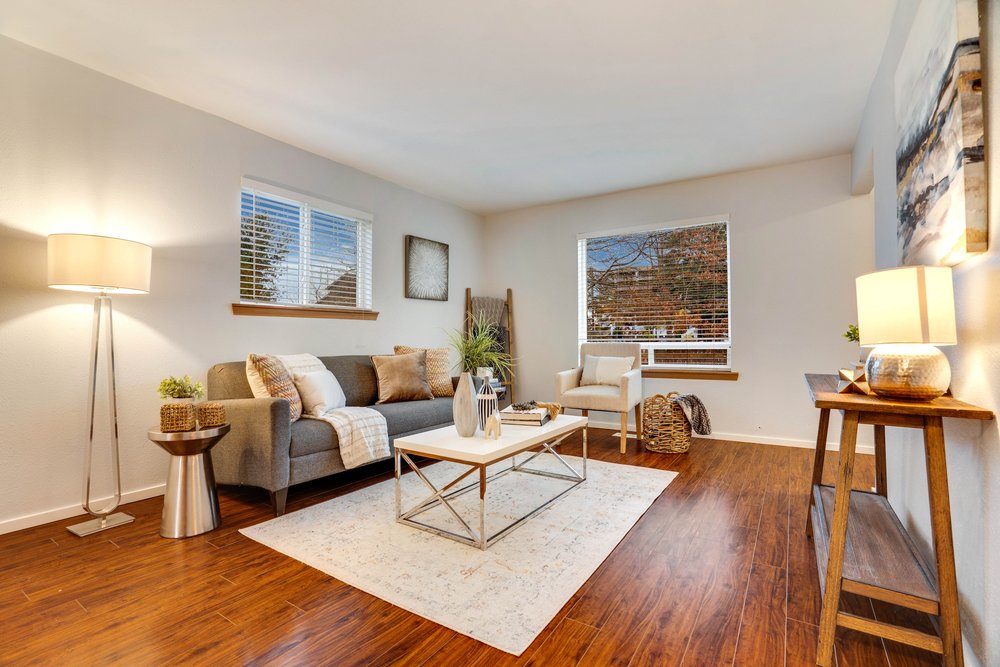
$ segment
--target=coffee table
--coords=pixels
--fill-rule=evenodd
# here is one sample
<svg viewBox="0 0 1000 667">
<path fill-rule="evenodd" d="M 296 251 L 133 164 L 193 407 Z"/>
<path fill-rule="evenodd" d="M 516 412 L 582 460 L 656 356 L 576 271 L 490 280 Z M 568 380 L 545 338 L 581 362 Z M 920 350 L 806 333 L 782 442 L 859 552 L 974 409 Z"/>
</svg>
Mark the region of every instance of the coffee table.
<svg viewBox="0 0 1000 667">
<path fill-rule="evenodd" d="M 577 470 L 552 448 L 571 434 L 584 428 L 589 420 L 585 417 L 560 415 L 541 426 L 518 426 L 503 424 L 501 438 L 488 440 L 480 434 L 470 437 L 460 437 L 453 425 L 394 440 L 396 522 L 446 537 L 484 550 L 586 480 L 587 449 L 584 441 L 581 471 Z M 485 500 L 488 481 L 511 473 L 524 473 L 571 481 L 573 484 L 530 512 L 491 535 L 487 534 L 485 526 Z M 438 489 L 414 462 L 411 455 L 469 465 L 468 469 Z M 404 461 L 431 491 L 429 496 L 405 511 L 401 508 L 400 479 Z M 478 530 L 473 528 L 456 510 L 449 501 L 478 487 L 479 493 Z M 414 518 L 437 506 L 445 507 L 465 531 L 464 535 Z M 566 469 L 568 473 L 558 473 L 526 467 L 536 458 L 547 453 L 555 457 Z M 488 476 L 486 467 L 508 459 L 512 462 L 510 466 Z M 456 488 L 463 480 L 478 471 L 478 481 Z M 527 452 L 531 455 L 520 463 L 517 456 Z"/>
</svg>

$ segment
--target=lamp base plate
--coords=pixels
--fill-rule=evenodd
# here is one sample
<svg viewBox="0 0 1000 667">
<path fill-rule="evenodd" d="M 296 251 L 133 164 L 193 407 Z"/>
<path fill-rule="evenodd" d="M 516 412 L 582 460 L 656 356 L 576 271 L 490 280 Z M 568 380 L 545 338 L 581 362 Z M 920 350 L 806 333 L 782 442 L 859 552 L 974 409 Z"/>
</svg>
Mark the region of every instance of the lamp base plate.
<svg viewBox="0 0 1000 667">
<path fill-rule="evenodd" d="M 100 517 L 67 527 L 68 531 L 80 537 L 95 533 L 132 522 L 135 520 L 133 516 L 120 512 Z"/>
</svg>

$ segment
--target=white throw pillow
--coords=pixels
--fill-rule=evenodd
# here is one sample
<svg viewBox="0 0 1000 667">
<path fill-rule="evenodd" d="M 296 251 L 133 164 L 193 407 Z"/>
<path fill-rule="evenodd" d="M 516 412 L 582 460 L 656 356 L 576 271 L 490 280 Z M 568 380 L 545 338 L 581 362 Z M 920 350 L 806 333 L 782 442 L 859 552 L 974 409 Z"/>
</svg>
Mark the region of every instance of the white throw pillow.
<svg viewBox="0 0 1000 667">
<path fill-rule="evenodd" d="M 326 370 L 325 366 L 316 356 L 306 353 L 301 354 L 287 355 L 275 355 L 283 364 L 293 378 L 297 375 Z"/>
<path fill-rule="evenodd" d="M 294 375 L 294 382 L 302 401 L 304 411 L 309 415 L 318 416 L 336 408 L 346 407 L 346 396 L 336 377 L 328 370 L 323 370 Z"/>
<path fill-rule="evenodd" d="M 622 376 L 633 368 L 634 357 L 603 357 L 586 355 L 584 363 L 580 385 L 604 385 L 619 386 Z"/>
</svg>

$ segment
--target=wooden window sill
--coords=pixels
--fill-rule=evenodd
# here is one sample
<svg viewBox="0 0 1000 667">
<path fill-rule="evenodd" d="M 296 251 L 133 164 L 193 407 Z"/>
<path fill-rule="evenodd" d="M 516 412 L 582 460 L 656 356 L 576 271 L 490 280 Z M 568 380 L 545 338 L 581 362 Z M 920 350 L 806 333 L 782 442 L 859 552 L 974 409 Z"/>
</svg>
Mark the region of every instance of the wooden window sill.
<svg viewBox="0 0 1000 667">
<path fill-rule="evenodd" d="M 234 315 L 253 316 L 314 318 L 324 318 L 358 320 L 376 320 L 379 314 L 377 311 L 330 307 L 292 306 L 287 305 L 232 303 L 232 311 Z"/>
<path fill-rule="evenodd" d="M 697 370 L 675 369 L 644 368 L 642 371 L 642 378 L 664 379 L 707 380 L 736 381 L 739 377 L 739 373 L 734 371 L 703 371 Z"/>
</svg>

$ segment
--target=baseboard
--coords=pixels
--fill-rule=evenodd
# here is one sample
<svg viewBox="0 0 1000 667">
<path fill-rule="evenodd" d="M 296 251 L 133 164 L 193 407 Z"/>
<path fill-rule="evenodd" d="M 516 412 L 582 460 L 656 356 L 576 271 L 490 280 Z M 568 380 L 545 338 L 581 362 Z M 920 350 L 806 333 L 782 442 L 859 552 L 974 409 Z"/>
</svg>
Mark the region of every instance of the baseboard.
<svg viewBox="0 0 1000 667">
<path fill-rule="evenodd" d="M 0 535 L 76 516 L 82 516 L 86 515 L 79 504 L 56 508 L 37 513 L 0 521 Z M 165 484 L 159 484 L 147 488 L 130 491 L 123 493 L 121 503 L 124 504 L 163 495 L 165 491 Z M 94 499 L 94 504 L 98 506 L 105 502 L 110 500 L 110 496 L 105 498 Z"/>
<path fill-rule="evenodd" d="M 715 432 L 706 436 L 696 435 L 695 437 L 711 439 L 726 440 L 758 444 L 814 449 L 816 441 L 752 435 Z M 611 430 L 615 431 L 616 436 L 620 431 L 620 423 L 595 421 L 591 420 L 588 427 Z M 869 444 L 858 443 L 856 449 L 857 453 L 874 455 L 874 446 Z M 839 450 L 839 441 L 831 441 L 827 443 L 827 450 Z M 634 437 L 634 432 L 630 432 L 630 437 Z"/>
</svg>

